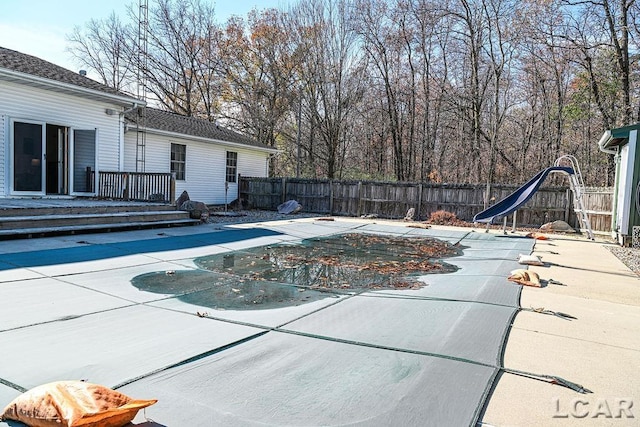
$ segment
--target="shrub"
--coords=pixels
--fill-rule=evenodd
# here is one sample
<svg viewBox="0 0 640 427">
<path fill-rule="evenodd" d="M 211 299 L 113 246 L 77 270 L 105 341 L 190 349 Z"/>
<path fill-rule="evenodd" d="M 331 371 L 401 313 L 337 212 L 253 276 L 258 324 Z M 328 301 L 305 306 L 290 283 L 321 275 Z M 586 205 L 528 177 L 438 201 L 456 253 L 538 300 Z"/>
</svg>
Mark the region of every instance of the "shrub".
<svg viewBox="0 0 640 427">
<path fill-rule="evenodd" d="M 444 210 L 440 210 L 438 211 L 432 212 L 427 222 L 431 224 L 440 225 L 459 225 L 462 221 L 458 219 L 455 214 Z"/>
</svg>

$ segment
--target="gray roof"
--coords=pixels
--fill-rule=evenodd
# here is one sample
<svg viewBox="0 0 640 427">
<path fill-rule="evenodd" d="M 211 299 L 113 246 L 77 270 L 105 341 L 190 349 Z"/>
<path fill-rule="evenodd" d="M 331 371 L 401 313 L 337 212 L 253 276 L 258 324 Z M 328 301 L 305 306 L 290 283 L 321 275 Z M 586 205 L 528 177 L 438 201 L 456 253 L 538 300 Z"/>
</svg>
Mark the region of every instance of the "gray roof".
<svg viewBox="0 0 640 427">
<path fill-rule="evenodd" d="M 12 71 L 26 74 L 54 81 L 55 82 L 64 83 L 112 95 L 127 97 L 136 99 L 130 95 L 126 94 L 115 89 L 74 72 L 39 58 L 13 50 L 2 47 L 0 47 L 0 67 Z"/>
<path fill-rule="evenodd" d="M 107 95 L 112 95 L 129 98 L 134 102 L 136 98 L 74 72 L 39 58 L 0 46 L 0 68 L 74 86 L 103 93 Z M 229 142 L 264 149 L 274 149 L 247 136 L 199 118 L 182 116 L 178 114 L 151 108 L 146 108 L 146 128 L 215 140 Z M 133 124 L 136 120 L 136 112 L 127 114 L 127 119 Z"/>
<path fill-rule="evenodd" d="M 145 107 L 146 121 L 143 126 L 145 129 L 152 129 L 220 141 L 235 143 L 263 149 L 273 149 L 273 148 L 259 142 L 252 138 L 227 128 L 223 127 L 204 119 L 186 116 L 153 108 Z M 128 113 L 126 117 L 129 122 L 135 124 L 138 117 L 135 112 Z"/>
</svg>

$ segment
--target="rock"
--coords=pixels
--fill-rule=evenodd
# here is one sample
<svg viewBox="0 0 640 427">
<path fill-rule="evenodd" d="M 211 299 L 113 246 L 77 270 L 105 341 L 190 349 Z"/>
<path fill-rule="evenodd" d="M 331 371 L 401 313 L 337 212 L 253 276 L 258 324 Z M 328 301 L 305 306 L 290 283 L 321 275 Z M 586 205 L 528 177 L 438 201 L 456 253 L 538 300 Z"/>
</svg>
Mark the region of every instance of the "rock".
<svg viewBox="0 0 640 427">
<path fill-rule="evenodd" d="M 406 221 L 412 221 L 414 220 L 415 212 L 415 208 L 410 208 L 407 212 L 407 213 L 404 219 Z"/>
<path fill-rule="evenodd" d="M 176 206 L 180 209 L 185 202 L 190 200 L 190 198 L 186 190 L 182 192 L 182 193 L 176 201 Z"/>
<path fill-rule="evenodd" d="M 297 201 L 293 200 L 290 200 L 280 205 L 279 205 L 277 209 L 280 214 L 294 214 L 298 212 L 302 209 L 302 205 L 300 205 Z"/>
<path fill-rule="evenodd" d="M 365 215 L 361 215 L 361 218 L 367 219 L 371 219 L 378 218 L 378 215 L 376 214 L 363 214 Z"/>
<path fill-rule="evenodd" d="M 557 220 L 552 222 L 547 223 L 540 226 L 540 230 L 547 232 L 559 232 L 572 233 L 576 233 L 576 230 L 563 220 Z"/>
<path fill-rule="evenodd" d="M 238 209 L 236 210 L 246 209 L 250 206 L 247 200 L 243 199 L 235 199 L 235 200 L 229 203 L 228 206 L 231 209 Z"/>
<path fill-rule="evenodd" d="M 206 205 L 202 202 L 193 201 L 191 200 L 187 200 L 181 205 L 179 209 L 183 211 L 188 211 L 191 219 L 199 219 L 205 221 L 207 221 L 209 217 L 209 211 Z"/>
</svg>

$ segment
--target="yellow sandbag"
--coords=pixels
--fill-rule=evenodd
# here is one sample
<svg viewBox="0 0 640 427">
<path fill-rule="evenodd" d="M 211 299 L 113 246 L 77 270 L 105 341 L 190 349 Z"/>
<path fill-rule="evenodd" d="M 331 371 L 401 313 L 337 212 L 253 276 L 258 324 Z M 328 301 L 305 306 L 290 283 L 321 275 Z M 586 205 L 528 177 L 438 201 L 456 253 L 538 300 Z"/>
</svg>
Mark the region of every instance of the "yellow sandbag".
<svg viewBox="0 0 640 427">
<path fill-rule="evenodd" d="M 532 271 L 523 269 L 519 269 L 511 272 L 511 275 L 506 279 L 508 280 L 522 285 L 536 287 L 541 287 L 540 279 L 538 274 Z"/>
<path fill-rule="evenodd" d="M 1 419 L 20 421 L 31 427 L 81 427 L 121 427 L 132 421 L 140 409 L 155 404 L 158 400 L 135 400 L 124 394 L 100 385 L 79 381 L 59 381 L 35 387 L 14 399 L 4 410 Z"/>
</svg>

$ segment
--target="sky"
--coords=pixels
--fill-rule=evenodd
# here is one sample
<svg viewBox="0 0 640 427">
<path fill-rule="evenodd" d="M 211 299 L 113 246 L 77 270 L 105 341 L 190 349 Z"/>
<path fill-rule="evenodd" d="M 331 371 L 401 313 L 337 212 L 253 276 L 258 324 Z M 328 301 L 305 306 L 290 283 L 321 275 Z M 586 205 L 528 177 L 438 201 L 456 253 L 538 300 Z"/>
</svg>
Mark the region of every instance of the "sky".
<svg viewBox="0 0 640 427">
<path fill-rule="evenodd" d="M 67 45 L 66 36 L 72 32 L 75 26 L 83 27 L 91 19 L 105 19 L 114 11 L 124 22 L 127 15 L 127 6 L 133 3 L 134 11 L 138 9 L 138 0 L 0 0 L 0 46 L 15 50 L 41 58 L 74 71 L 80 68 L 73 60 L 72 56 L 66 52 Z M 261 9 L 272 7 L 277 8 L 288 3 L 284 0 L 210 0 L 215 9 L 215 19 L 222 24 L 232 15 L 244 16 L 254 8 Z M 155 0 L 149 0 L 149 5 L 151 8 Z"/>
</svg>

